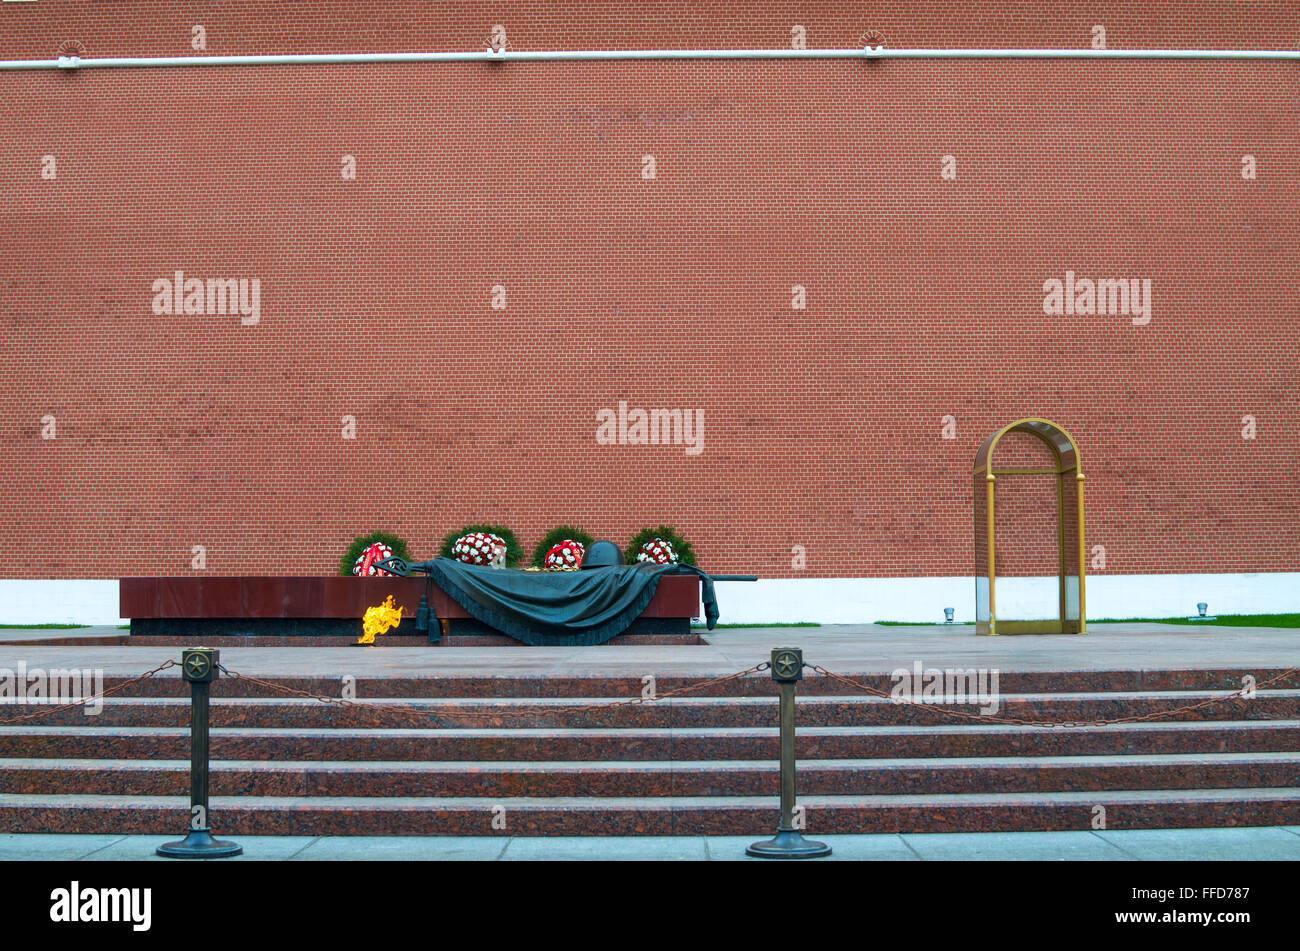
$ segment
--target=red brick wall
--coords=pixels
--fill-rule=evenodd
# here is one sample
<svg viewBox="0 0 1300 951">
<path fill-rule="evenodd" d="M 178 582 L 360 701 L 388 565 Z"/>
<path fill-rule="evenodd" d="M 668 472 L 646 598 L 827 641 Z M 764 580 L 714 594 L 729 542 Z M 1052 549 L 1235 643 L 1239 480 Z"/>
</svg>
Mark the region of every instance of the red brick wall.
<svg viewBox="0 0 1300 951">
<path fill-rule="evenodd" d="M 0 72 L 0 543 L 7 577 L 86 577 L 189 571 L 191 546 L 206 546 L 208 571 L 330 572 L 351 536 L 379 526 L 403 533 L 422 556 L 446 530 L 473 520 L 506 521 L 528 547 L 561 520 L 622 542 L 644 525 L 672 521 L 692 539 L 706 567 L 776 576 L 971 574 L 971 459 L 988 432 L 1022 415 L 1053 418 L 1079 439 L 1088 489 L 1088 545 L 1105 545 L 1108 573 L 1300 570 L 1296 308 L 1300 297 L 1300 76 L 1294 63 L 917 61 L 911 60 L 326 66 Z M 493 24 L 505 25 L 512 48 L 788 47 L 791 25 L 805 26 L 809 47 L 856 47 L 874 29 L 888 46 L 1088 46 L 1099 23 L 1110 47 L 1297 48 L 1300 14 L 1288 4 L 996 4 L 983 14 L 950 4 L 163 3 L 38 1 L 0 6 L 0 58 L 48 58 L 74 40 L 86 55 L 190 55 L 191 26 L 205 26 L 208 54 L 481 48 Z M 1095 278 L 1149 278 L 1155 300 L 1149 325 L 1125 316 L 1045 316 L 1042 285 L 1070 270 Z M 259 278 L 261 319 L 154 315 L 152 283 L 178 270 L 202 278 Z M 704 449 L 596 444 L 596 412 L 619 404 L 704 410 Z M 1026 533 L 1021 570 L 1039 570 L 1036 542 Z M 341 439 L 342 416 L 356 416 L 357 440 Z M 790 309 L 794 284 L 806 286 L 807 309 Z M 942 156 L 955 156 L 956 180 L 940 179 Z M 1256 156 L 1258 179 L 1242 180 L 1245 154 Z M 506 310 L 489 306 L 495 284 L 506 287 Z M 356 180 L 341 177 L 343 155 L 357 160 Z M 656 179 L 642 180 L 645 154 L 656 156 Z M 1256 439 L 1241 438 L 1244 415 L 1256 417 Z M 791 567 L 794 545 L 806 547 L 806 569 Z"/>
</svg>

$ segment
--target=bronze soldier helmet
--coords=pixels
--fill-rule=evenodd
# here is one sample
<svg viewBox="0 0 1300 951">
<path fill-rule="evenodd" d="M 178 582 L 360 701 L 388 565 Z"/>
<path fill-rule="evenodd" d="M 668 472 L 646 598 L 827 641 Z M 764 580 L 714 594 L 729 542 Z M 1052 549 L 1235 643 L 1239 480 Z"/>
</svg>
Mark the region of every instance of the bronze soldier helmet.
<svg viewBox="0 0 1300 951">
<path fill-rule="evenodd" d="M 619 566 L 623 564 L 622 553 L 616 544 L 610 541 L 603 540 L 593 542 L 586 550 L 580 566 L 583 569 L 604 567 Z"/>
</svg>

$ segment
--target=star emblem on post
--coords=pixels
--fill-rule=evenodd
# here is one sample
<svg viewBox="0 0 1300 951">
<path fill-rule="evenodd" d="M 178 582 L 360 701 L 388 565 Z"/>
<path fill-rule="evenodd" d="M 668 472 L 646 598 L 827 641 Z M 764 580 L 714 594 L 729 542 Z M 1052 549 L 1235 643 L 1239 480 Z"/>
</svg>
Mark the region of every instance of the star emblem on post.
<svg viewBox="0 0 1300 951">
<path fill-rule="evenodd" d="M 773 649 L 771 655 L 771 665 L 773 679 L 779 682 L 794 682 L 801 679 L 803 664 L 801 649 L 783 647 Z"/>
<path fill-rule="evenodd" d="M 208 648 L 188 648 L 183 651 L 182 668 L 184 679 L 191 682 L 209 682 L 214 679 L 218 651 Z"/>
</svg>

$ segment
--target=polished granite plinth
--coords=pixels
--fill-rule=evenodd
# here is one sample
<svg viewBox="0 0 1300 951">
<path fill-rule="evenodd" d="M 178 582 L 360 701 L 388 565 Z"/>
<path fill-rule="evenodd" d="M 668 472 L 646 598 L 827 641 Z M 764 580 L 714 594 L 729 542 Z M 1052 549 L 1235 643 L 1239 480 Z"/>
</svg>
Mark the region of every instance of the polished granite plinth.
<svg viewBox="0 0 1300 951">
<path fill-rule="evenodd" d="M 215 647 L 230 639 L 311 639 L 314 643 L 333 638 L 355 641 L 363 634 L 361 621 L 366 609 L 393 597 L 394 606 L 402 609 L 407 632 L 413 628 L 419 603 L 427 591 L 433 635 L 428 642 L 448 646 L 513 646 L 520 642 L 475 619 L 445 592 L 422 577 L 175 577 L 167 578 L 124 578 L 118 584 L 121 617 L 131 619 L 130 634 L 133 643 L 158 644 L 168 638 L 186 638 Z M 690 633 L 691 620 L 700 613 L 699 578 L 693 575 L 659 577 L 653 596 L 638 618 L 618 636 L 624 643 L 644 636 L 646 644 L 694 645 L 699 640 Z M 554 636 L 554 645 L 575 646 L 582 637 Z"/>
</svg>

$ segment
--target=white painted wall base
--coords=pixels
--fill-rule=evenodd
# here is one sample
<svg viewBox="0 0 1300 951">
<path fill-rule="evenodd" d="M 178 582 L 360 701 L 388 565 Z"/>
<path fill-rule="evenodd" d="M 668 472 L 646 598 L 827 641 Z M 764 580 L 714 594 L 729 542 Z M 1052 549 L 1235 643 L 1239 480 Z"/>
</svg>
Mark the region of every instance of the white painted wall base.
<svg viewBox="0 0 1300 951">
<path fill-rule="evenodd" d="M 919 578 L 787 579 L 716 583 L 722 623 L 777 623 L 816 622 L 826 624 L 869 623 L 879 621 L 943 622 L 943 607 L 954 607 L 957 623 L 975 622 L 975 582 L 973 577 L 923 577 Z M 1086 580 L 1087 619 L 1193 616 L 1198 601 L 1208 602 L 1210 614 L 1300 613 L 1300 573 L 1091 575 Z M 999 615 L 1027 620 L 1056 617 L 1057 578 L 1044 578 L 1000 578 L 997 587 Z"/>
<path fill-rule="evenodd" d="M 974 577 L 766 579 L 755 582 L 717 582 L 721 623 L 796 623 L 848 624 L 881 621 L 941 622 L 944 607 L 954 607 L 956 621 L 970 624 L 974 619 Z M 1300 613 L 1300 573 L 1094 575 L 1087 578 L 1088 619 L 1191 616 L 1196 613 L 1196 602 L 1207 601 L 1210 614 Z M 0 624 L 71 623 L 93 625 L 120 625 L 117 580 L 0 580 Z M 997 589 L 1000 615 L 1029 619 L 1055 616 L 1056 578 L 1000 578 Z"/>
<path fill-rule="evenodd" d="M 53 623 L 99 625 L 117 625 L 126 622 L 119 617 L 118 579 L 60 579 L 52 580 L 0 579 L 0 624 L 36 624 Z"/>
</svg>

